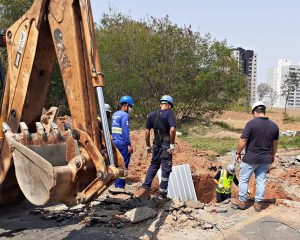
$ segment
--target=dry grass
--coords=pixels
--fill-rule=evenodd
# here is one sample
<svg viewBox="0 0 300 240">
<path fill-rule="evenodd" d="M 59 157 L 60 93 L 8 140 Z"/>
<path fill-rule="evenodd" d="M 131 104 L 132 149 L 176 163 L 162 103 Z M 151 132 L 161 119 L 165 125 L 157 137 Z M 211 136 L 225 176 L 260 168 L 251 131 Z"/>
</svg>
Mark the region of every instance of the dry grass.
<svg viewBox="0 0 300 240">
<path fill-rule="evenodd" d="M 222 116 L 216 119 L 216 120 L 220 121 L 220 120 L 226 123 L 232 127 L 236 129 L 243 129 L 247 121 L 251 120 L 253 118 L 251 114 L 250 113 L 242 112 L 226 111 Z M 265 114 L 280 127 L 280 132 L 288 130 L 300 130 L 300 122 L 288 123 L 284 123 L 283 120 L 283 113 L 284 109 L 277 109 L 273 108 L 270 113 Z M 288 110 L 288 115 L 293 117 L 298 118 L 300 117 L 300 109 L 294 109 L 292 110 Z"/>
</svg>

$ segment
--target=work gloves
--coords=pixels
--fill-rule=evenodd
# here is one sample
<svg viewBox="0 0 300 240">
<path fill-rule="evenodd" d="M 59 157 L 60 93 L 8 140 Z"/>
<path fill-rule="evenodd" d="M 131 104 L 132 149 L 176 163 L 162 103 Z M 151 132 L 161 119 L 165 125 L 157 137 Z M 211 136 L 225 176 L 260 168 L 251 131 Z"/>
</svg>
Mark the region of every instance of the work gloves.
<svg viewBox="0 0 300 240">
<path fill-rule="evenodd" d="M 124 177 L 127 177 L 128 175 L 128 169 L 126 167 L 124 170 Z"/>
<path fill-rule="evenodd" d="M 132 146 L 128 146 L 128 151 L 131 155 L 133 152 L 133 147 Z"/>
<path fill-rule="evenodd" d="M 147 154 L 148 154 L 152 153 L 153 149 L 151 146 L 147 146 L 145 150 L 146 150 Z"/>
<path fill-rule="evenodd" d="M 176 147 L 176 145 L 174 144 L 170 144 L 170 145 L 169 149 L 165 150 L 170 154 L 171 154 L 175 151 Z M 145 149 L 148 155 L 149 154 L 153 152 L 153 148 L 151 146 L 147 146 Z"/>
<path fill-rule="evenodd" d="M 170 144 L 170 148 L 166 151 L 170 154 L 171 154 L 175 151 L 176 147 L 176 145 L 174 144 Z"/>
</svg>

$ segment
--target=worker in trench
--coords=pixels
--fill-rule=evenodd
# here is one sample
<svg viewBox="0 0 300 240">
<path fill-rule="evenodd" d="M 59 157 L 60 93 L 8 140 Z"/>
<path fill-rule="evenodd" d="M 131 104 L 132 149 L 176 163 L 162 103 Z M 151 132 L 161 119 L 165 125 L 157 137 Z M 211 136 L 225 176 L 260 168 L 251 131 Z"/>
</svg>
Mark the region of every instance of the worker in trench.
<svg viewBox="0 0 300 240">
<path fill-rule="evenodd" d="M 146 177 L 144 182 L 139 190 L 135 192 L 135 197 L 140 198 L 146 198 L 150 197 L 150 191 L 152 182 L 161 165 L 162 170 L 161 181 L 159 191 L 159 199 L 167 199 L 167 193 L 169 178 L 170 174 L 172 170 L 172 155 L 176 147 L 175 143 L 176 129 L 176 121 L 173 113 L 170 109 L 174 107 L 174 102 L 172 97 L 168 95 L 164 95 L 160 100 L 160 110 L 155 111 L 150 113 L 147 120 L 145 134 L 146 150 L 148 154 L 153 152 L 151 162 L 147 172 Z M 150 142 L 150 132 L 152 128 L 154 131 L 154 136 L 153 147 L 151 147 Z"/>
<path fill-rule="evenodd" d="M 218 171 L 214 178 L 214 182 L 216 183 L 216 197 L 217 203 L 219 203 L 231 198 L 231 186 L 233 181 L 238 187 L 239 183 L 239 182 L 236 176 L 235 171 L 235 167 L 233 163 L 232 163 L 227 166 L 227 170 L 223 170 L 223 169 Z"/>
<path fill-rule="evenodd" d="M 115 182 L 115 188 L 125 188 L 126 183 L 124 178 L 127 176 L 130 159 L 133 152 L 133 148 L 131 144 L 130 137 L 130 126 L 129 115 L 133 110 L 134 103 L 132 98 L 129 96 L 124 96 L 120 98 L 120 110 L 119 110 L 113 114 L 111 128 L 112 126 L 112 138 L 115 145 L 118 149 L 122 155 L 125 163 L 125 168 L 124 176 L 120 176 Z"/>
</svg>

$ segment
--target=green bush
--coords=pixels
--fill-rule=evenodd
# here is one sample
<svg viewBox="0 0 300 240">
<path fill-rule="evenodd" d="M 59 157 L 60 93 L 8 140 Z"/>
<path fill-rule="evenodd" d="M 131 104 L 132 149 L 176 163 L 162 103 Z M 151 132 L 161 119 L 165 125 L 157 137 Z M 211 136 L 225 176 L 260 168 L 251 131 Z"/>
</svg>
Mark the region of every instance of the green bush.
<svg viewBox="0 0 300 240">
<path fill-rule="evenodd" d="M 286 148 L 284 149 L 293 148 L 300 148 L 300 136 L 296 136 L 295 138 L 283 136 L 280 136 L 279 141 L 279 148 Z"/>
</svg>

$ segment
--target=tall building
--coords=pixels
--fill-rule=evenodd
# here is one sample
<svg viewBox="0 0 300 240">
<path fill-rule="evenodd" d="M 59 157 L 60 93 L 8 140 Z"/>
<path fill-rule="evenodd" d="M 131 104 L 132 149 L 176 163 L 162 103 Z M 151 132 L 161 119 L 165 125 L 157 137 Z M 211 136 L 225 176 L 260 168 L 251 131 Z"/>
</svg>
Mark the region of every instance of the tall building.
<svg viewBox="0 0 300 240">
<path fill-rule="evenodd" d="M 268 74 L 268 78 L 271 80 L 268 82 L 273 89 L 277 91 L 278 95 L 280 96 L 274 104 L 274 106 L 279 107 L 285 107 L 285 97 L 280 95 L 282 95 L 282 85 L 287 77 L 292 73 L 296 73 L 299 78 L 300 78 L 300 64 L 296 65 L 293 65 L 291 61 L 287 59 L 280 59 L 279 58 L 277 67 L 273 69 L 273 77 L 272 74 L 272 70 L 269 70 Z M 287 107 L 290 108 L 300 108 L 300 85 L 294 92 L 289 95 L 289 98 L 287 103 Z"/>
<path fill-rule="evenodd" d="M 247 76 L 246 81 L 247 88 L 248 92 L 248 101 L 251 106 L 256 100 L 256 88 L 257 68 L 257 54 L 252 50 L 246 50 L 240 47 L 233 50 L 233 57 L 238 61 L 240 70 L 243 73 Z"/>
</svg>

